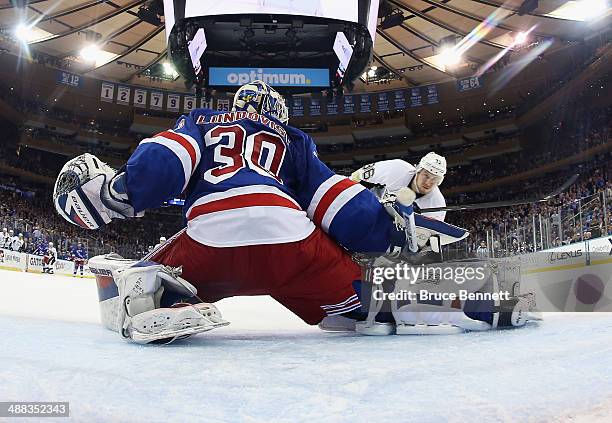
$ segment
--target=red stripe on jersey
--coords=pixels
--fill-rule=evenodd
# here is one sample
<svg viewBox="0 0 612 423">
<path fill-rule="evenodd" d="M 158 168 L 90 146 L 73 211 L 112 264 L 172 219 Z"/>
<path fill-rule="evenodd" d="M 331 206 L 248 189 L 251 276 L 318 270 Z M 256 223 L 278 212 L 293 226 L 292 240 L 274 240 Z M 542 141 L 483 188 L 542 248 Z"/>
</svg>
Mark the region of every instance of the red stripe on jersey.
<svg viewBox="0 0 612 423">
<path fill-rule="evenodd" d="M 316 208 L 314 213 L 313 220 L 316 225 L 320 226 L 325 215 L 329 207 L 334 200 L 345 190 L 356 184 L 356 183 L 347 178 L 342 180 L 338 182 L 328 189 L 328 191 L 324 194 Z"/>
<path fill-rule="evenodd" d="M 245 194 L 213 201 L 194 207 L 187 216 L 189 221 L 201 215 L 211 213 L 227 210 L 240 208 L 260 206 L 277 206 L 301 210 L 300 207 L 290 200 L 280 195 L 269 193 L 255 193 L 251 194 Z"/>
<path fill-rule="evenodd" d="M 192 171 L 195 167 L 196 161 L 196 152 L 192 144 L 188 141 L 182 136 L 176 133 L 168 131 L 163 132 L 159 133 L 154 137 L 162 137 L 170 139 L 177 142 L 186 149 L 190 157 L 192 166 Z"/>
</svg>

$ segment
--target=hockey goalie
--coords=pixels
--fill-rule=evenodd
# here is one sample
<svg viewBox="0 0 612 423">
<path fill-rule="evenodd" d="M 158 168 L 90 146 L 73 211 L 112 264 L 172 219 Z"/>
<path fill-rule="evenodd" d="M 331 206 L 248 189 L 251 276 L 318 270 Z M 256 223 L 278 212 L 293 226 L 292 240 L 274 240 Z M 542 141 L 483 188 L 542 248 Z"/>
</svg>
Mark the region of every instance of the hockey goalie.
<svg viewBox="0 0 612 423">
<path fill-rule="evenodd" d="M 318 159 L 314 143 L 308 135 L 288 125 L 288 112 L 282 96 L 263 82 L 256 81 L 239 88 L 230 113 L 199 109 L 179 118 L 174 128 L 142 141 L 123 168 L 115 170 L 88 153 L 66 163 L 56 181 L 54 199 L 56 209 L 67 221 L 88 229 L 96 229 L 116 219 L 141 217 L 147 209 L 159 207 L 169 199 L 185 195 L 184 215 L 188 225 L 136 265 L 115 269 L 111 275 L 118 288 L 117 326 L 123 337 L 139 342 L 166 341 L 213 329 L 227 324 L 213 303 L 223 298 L 244 295 L 269 295 L 309 324 L 319 324 L 325 317 L 341 315 L 360 320 L 360 299 L 354 283 L 361 279 L 361 270 L 348 253 L 386 254 L 397 257 L 418 252 L 413 205 L 414 199 L 406 189 L 380 199 L 360 183 L 335 174 Z"/>
</svg>

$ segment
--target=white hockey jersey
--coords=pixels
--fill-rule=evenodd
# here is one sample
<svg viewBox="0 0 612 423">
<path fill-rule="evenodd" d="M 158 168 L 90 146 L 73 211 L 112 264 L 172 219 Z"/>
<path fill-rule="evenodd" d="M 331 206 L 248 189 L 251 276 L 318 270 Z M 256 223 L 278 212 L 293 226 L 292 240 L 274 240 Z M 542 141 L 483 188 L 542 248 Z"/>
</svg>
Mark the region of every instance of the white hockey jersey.
<svg viewBox="0 0 612 423">
<path fill-rule="evenodd" d="M 5 248 L 5 245 L 10 238 L 8 232 L 0 232 L 0 248 Z"/>
<path fill-rule="evenodd" d="M 10 249 L 15 252 L 21 251 L 20 250 L 24 244 L 24 240 L 23 239 L 18 237 L 19 236 L 15 236 L 12 240 L 10 245 Z"/>
<path fill-rule="evenodd" d="M 372 183 L 381 185 L 385 185 L 389 192 L 395 193 L 404 187 L 408 187 L 416 174 L 416 168 L 412 165 L 401 159 L 394 159 L 376 162 L 365 166 L 358 170 L 361 180 Z M 443 195 L 438 187 L 434 187 L 429 193 L 421 196 L 417 195 L 415 202 L 420 209 L 442 207 L 447 206 Z M 423 215 L 437 220 L 444 221 L 447 212 L 441 211 L 439 212 L 423 213 Z"/>
<path fill-rule="evenodd" d="M 52 248 L 48 248 L 46 253 L 45 255 L 51 258 L 53 258 L 57 259 L 58 253 L 57 254 L 57 249 L 54 247 L 50 247 Z"/>
</svg>

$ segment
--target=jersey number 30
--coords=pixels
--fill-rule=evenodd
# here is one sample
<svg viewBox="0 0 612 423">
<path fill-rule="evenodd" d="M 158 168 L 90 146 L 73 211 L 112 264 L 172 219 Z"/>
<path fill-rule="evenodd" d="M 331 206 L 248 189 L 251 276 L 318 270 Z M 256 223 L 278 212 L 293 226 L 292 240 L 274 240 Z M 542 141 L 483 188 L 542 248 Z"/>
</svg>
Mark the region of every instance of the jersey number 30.
<svg viewBox="0 0 612 423">
<path fill-rule="evenodd" d="M 264 131 L 258 132 L 247 137 L 245 129 L 241 125 L 219 126 L 210 130 L 204 137 L 206 147 L 214 145 L 214 161 L 221 164 L 215 168 L 207 170 L 204 174 L 204 179 L 214 185 L 230 178 L 243 168 L 247 167 L 264 176 L 271 177 L 281 182 L 279 174 L 284 158 L 286 149 L 281 137 L 275 134 Z"/>
</svg>

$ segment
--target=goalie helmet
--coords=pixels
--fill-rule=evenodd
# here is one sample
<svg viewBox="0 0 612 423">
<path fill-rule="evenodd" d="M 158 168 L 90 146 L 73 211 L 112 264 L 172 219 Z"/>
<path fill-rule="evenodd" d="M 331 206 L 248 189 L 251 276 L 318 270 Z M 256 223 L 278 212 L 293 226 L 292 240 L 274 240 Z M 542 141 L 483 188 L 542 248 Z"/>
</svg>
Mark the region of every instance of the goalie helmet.
<svg viewBox="0 0 612 423">
<path fill-rule="evenodd" d="M 421 170 L 425 170 L 438 177 L 439 177 L 438 184 L 439 185 L 441 184 L 447 171 L 447 165 L 446 160 L 444 157 L 433 152 L 430 152 L 422 158 L 416 168 L 417 173 Z"/>
<path fill-rule="evenodd" d="M 284 98 L 275 90 L 267 84 L 259 80 L 243 85 L 236 93 L 234 97 L 232 111 L 242 111 L 270 115 L 285 124 L 289 121 L 288 110 Z"/>
</svg>

